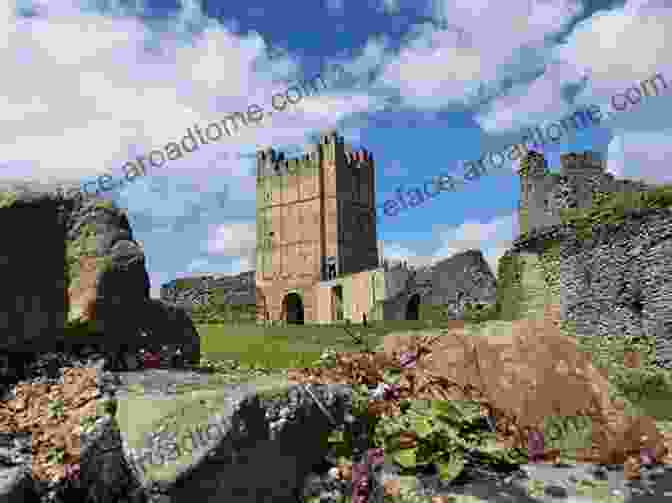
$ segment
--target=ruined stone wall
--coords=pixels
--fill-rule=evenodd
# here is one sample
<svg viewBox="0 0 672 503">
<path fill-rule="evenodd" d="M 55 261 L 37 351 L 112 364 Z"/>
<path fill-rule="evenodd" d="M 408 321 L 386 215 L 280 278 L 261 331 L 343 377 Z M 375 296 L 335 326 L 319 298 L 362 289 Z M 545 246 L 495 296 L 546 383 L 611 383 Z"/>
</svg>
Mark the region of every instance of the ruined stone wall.
<svg viewBox="0 0 672 503">
<path fill-rule="evenodd" d="M 68 312 L 66 268 L 66 231 L 63 214 L 59 213 L 57 202 L 44 199 L 10 201 L 9 196 L 4 195 L 5 208 L 0 203 L 0 227 L 5 237 L 0 244 L 0 275 L 3 285 L 0 289 L 0 346 L 9 347 L 25 342 L 36 343 L 40 340 L 52 338 L 54 333 L 64 327 Z"/>
<path fill-rule="evenodd" d="M 561 214 L 563 210 L 574 208 L 586 209 L 590 207 L 600 199 L 609 194 L 619 192 L 647 190 L 652 187 L 644 183 L 630 180 L 617 179 L 605 171 L 606 165 L 599 155 L 593 152 L 585 152 L 581 154 L 572 153 L 561 155 L 560 173 L 553 173 L 548 170 L 543 155 L 531 151 L 521 164 L 521 193 L 519 211 L 521 233 L 562 224 Z"/>
<path fill-rule="evenodd" d="M 461 317 L 467 304 L 476 305 L 490 305 L 496 303 L 496 279 L 480 250 L 468 250 L 436 263 L 428 272 L 416 274 L 415 282 L 418 286 L 430 282 L 431 288 L 423 292 L 421 305 L 442 306 L 449 319 L 457 319 Z"/>
<path fill-rule="evenodd" d="M 0 226 L 7 237 L 0 245 L 0 269 L 5 287 L 0 294 L 0 325 L 5 335 L 0 341 L 0 350 L 41 351 L 50 349 L 69 323 L 90 323 L 92 329 L 120 343 L 136 334 L 150 288 L 142 247 L 133 238 L 126 215 L 110 201 L 78 194 L 66 197 L 28 185 L 23 185 L 0 192 Z"/>
<path fill-rule="evenodd" d="M 160 299 L 178 304 L 186 309 L 191 310 L 195 307 L 212 305 L 216 299 L 232 305 L 252 305 L 256 304 L 255 291 L 255 271 L 247 271 L 237 275 L 225 276 L 206 276 L 176 279 L 162 285 L 160 293 Z"/>
<path fill-rule="evenodd" d="M 595 335 L 614 334 L 655 336 L 657 356 L 660 364 L 672 369 L 672 211 L 665 209 L 634 213 L 620 226 L 606 225 L 589 240 L 567 239 L 562 245 L 560 277 L 562 297 L 562 315 L 571 325 L 578 335 Z"/>
<path fill-rule="evenodd" d="M 566 225 L 561 225 L 528 234 L 515 242 L 500 264 L 498 275 L 498 297 L 502 311 L 511 319 L 531 317 L 542 313 L 544 304 L 560 303 L 563 329 L 579 336 L 626 335 L 655 337 L 658 365 L 672 368 L 672 211 L 668 209 L 641 209 L 629 211 L 620 223 L 610 223 L 594 227 L 590 237 L 577 238 L 575 229 Z"/>
</svg>

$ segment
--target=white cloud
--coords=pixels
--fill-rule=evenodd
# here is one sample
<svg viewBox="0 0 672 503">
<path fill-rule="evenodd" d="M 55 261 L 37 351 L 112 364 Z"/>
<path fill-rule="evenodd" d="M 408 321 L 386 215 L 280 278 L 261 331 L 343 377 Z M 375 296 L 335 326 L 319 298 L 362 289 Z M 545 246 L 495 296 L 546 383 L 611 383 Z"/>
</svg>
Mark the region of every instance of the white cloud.
<svg viewBox="0 0 672 503">
<path fill-rule="evenodd" d="M 628 2 L 624 7 L 607 11 L 600 11 L 575 26 L 565 42 L 554 47 L 548 56 L 544 72 L 532 82 L 518 85 L 492 103 L 476 119 L 487 132 L 503 132 L 558 119 L 579 106 L 597 104 L 605 112 L 613 110 L 609 100 L 617 93 L 622 93 L 659 73 L 670 79 L 672 68 L 665 55 L 672 49 L 672 9 L 664 3 L 638 0 Z M 636 106 L 630 106 L 626 112 L 618 114 L 603 125 L 614 129 L 617 134 L 629 130 L 641 130 L 658 131 L 669 124 L 669 108 L 672 103 L 672 96 L 646 98 Z M 568 90 L 568 86 L 573 86 L 579 91 L 571 104 L 562 92 Z"/>
<path fill-rule="evenodd" d="M 237 223 L 224 224 L 217 226 L 213 226 L 210 230 L 208 241 L 206 245 L 206 250 L 208 254 L 228 257 L 239 258 L 247 263 L 252 264 L 256 263 L 255 257 L 256 253 L 256 222 L 235 222 Z"/>
<path fill-rule="evenodd" d="M 609 146 L 607 164 L 609 172 L 619 177 L 642 180 L 649 183 L 672 183 L 672 173 L 669 168 L 672 163 L 672 145 L 669 140 L 672 136 L 672 128 L 657 132 L 625 132 L 620 134 L 613 139 Z"/>
<path fill-rule="evenodd" d="M 23 178 L 76 180 L 106 173 L 121 175 L 121 166 L 134 157 L 182 139 L 188 127 L 198 124 L 204 127 L 235 111 L 246 111 L 253 103 L 269 109 L 272 94 L 286 91 L 284 80 L 300 77 L 300 61 L 288 55 L 268 59 L 265 40 L 253 31 L 242 37 L 219 22 L 203 15 L 197 2 L 185 1 L 176 18 L 164 20 L 160 29 L 144 24 L 139 15 L 144 9 L 140 1 L 134 16 L 112 1 L 103 15 L 92 8 L 83 11 L 75 1 L 61 0 L 40 6 L 38 16 L 17 18 L 7 1 L 0 8 L 0 63 L 3 69 L 0 127 L 5 133 L 0 141 L 0 165 L 21 165 Z M 364 93 L 334 96 L 327 78 L 327 88 L 304 98 L 295 108 L 289 107 L 259 127 L 247 129 L 237 136 L 199 147 L 199 151 L 167 163 L 163 170 L 174 175 L 182 172 L 206 180 L 215 176 L 222 165 L 209 163 L 223 152 L 245 151 L 264 143 L 303 143 L 308 133 L 334 126 L 338 118 L 371 107 L 376 100 Z M 249 177 L 247 165 L 232 162 L 234 192 L 250 189 L 242 180 Z M 19 169 L 1 170 L 0 177 L 15 177 Z"/>
<path fill-rule="evenodd" d="M 469 103 L 480 98 L 479 92 L 496 93 L 506 77 L 516 77 L 524 70 L 529 72 L 531 67 L 543 68 L 546 59 L 547 37 L 562 30 L 582 9 L 580 4 L 573 0 L 552 0 L 543 2 L 532 0 L 514 0 L 503 2 L 488 0 L 434 0 L 434 18 L 446 24 L 439 30 L 429 23 L 418 27 L 416 34 L 399 52 L 397 56 L 389 58 L 377 85 L 397 88 L 407 103 L 424 108 L 432 108 L 452 103 Z"/>
<path fill-rule="evenodd" d="M 477 114 L 475 119 L 484 131 L 500 133 L 519 130 L 525 127 L 542 126 L 549 120 L 556 120 L 574 112 L 574 107 L 558 98 L 561 94 L 563 84 L 567 82 L 575 82 L 580 80 L 582 76 L 577 72 L 575 68 L 565 63 L 557 62 L 549 65 L 547 71 L 540 77 L 529 83 L 520 84 L 511 89 L 508 93 L 490 104 L 487 109 Z"/>
</svg>

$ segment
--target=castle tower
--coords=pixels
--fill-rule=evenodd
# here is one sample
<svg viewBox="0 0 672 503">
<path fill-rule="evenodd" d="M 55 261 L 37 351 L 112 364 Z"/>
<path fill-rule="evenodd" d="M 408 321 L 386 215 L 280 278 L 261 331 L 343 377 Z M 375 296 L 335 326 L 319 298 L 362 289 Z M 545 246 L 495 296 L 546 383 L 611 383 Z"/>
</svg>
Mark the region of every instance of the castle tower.
<svg viewBox="0 0 672 503">
<path fill-rule="evenodd" d="M 547 163 L 543 155 L 535 151 L 529 151 L 520 162 L 520 166 L 518 171 L 521 185 L 519 207 L 519 225 L 521 234 L 529 232 L 533 226 L 530 225 L 530 212 L 535 213 L 536 206 L 536 197 L 535 190 L 541 186 L 545 177 L 548 173 Z"/>
<path fill-rule="evenodd" d="M 373 158 L 366 150 L 349 152 L 340 136 L 334 131 L 322 136 L 313 150 L 296 159 L 286 159 L 272 149 L 257 152 L 257 254 L 256 283 L 267 309 L 267 319 L 302 322 L 316 320 L 315 284 L 339 275 L 350 274 L 377 267 L 378 261 L 375 209 L 375 170 Z"/>
<path fill-rule="evenodd" d="M 575 191 L 575 203 L 577 208 L 589 208 L 593 203 L 594 195 L 602 187 L 606 186 L 610 180 L 606 170 L 606 163 L 599 153 L 591 151 L 586 151 L 580 154 L 574 153 L 565 154 L 560 156 L 561 166 L 561 174 L 571 180 Z"/>
</svg>

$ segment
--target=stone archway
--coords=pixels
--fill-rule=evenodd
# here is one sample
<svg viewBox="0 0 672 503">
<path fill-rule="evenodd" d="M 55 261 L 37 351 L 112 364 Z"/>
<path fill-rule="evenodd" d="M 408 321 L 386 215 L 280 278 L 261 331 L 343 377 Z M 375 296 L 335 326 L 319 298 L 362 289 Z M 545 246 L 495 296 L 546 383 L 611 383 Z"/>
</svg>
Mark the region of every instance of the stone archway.
<svg viewBox="0 0 672 503">
<path fill-rule="evenodd" d="M 405 320 L 419 320 L 419 316 L 420 296 L 419 294 L 413 294 L 407 304 L 406 309 L 406 313 Z"/>
<path fill-rule="evenodd" d="M 286 295 L 283 301 L 283 313 L 285 313 L 285 319 L 288 324 L 304 324 L 304 309 L 302 300 L 299 294 L 294 292 Z"/>
</svg>

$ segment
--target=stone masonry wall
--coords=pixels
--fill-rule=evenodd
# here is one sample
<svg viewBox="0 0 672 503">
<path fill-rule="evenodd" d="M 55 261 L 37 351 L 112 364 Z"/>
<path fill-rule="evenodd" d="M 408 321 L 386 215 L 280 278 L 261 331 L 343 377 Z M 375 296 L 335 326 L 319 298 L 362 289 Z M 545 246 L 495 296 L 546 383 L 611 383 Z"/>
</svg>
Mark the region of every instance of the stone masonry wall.
<svg viewBox="0 0 672 503">
<path fill-rule="evenodd" d="M 234 305 L 255 305 L 255 271 L 248 271 L 236 275 L 216 277 L 209 276 L 175 279 L 161 286 L 160 299 L 178 304 L 186 309 L 190 310 L 196 306 L 202 306 L 210 304 L 216 295 L 220 295 L 224 302 Z"/>
<path fill-rule="evenodd" d="M 521 264 L 532 261 L 539 265 L 537 269 L 527 268 L 527 276 L 534 270 L 547 274 L 543 296 L 550 301 L 559 298 L 563 323 L 578 336 L 626 335 L 655 337 L 657 364 L 672 369 L 672 211 L 668 209 L 650 209 L 629 212 L 623 224 L 616 225 L 610 224 L 595 228 L 591 239 L 579 240 L 571 228 L 561 225 L 535 232 L 514 243 L 499 273 L 506 271 L 511 281 L 498 292 L 499 299 L 513 299 L 519 309 L 518 314 L 524 313 L 526 270 Z"/>
<path fill-rule="evenodd" d="M 633 216 L 620 226 L 605 226 L 593 241 L 585 242 L 571 239 L 562 244 L 561 259 L 562 316 L 574 325 L 578 335 L 601 335 L 605 334 L 652 335 L 656 336 L 656 352 L 660 363 L 672 368 L 672 212 L 668 210 L 656 210 Z"/>
</svg>

